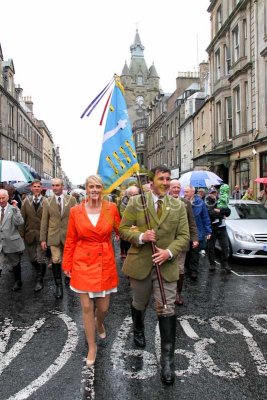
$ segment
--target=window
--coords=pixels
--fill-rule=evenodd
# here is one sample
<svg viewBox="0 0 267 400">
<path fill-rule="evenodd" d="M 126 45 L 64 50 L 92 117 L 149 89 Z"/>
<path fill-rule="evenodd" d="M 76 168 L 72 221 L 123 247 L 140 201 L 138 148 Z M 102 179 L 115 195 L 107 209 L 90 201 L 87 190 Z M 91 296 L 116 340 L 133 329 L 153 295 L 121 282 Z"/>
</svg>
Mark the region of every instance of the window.
<svg viewBox="0 0 267 400">
<path fill-rule="evenodd" d="M 245 104 L 246 110 L 245 108 L 246 116 L 246 130 L 248 131 L 250 128 L 250 99 L 249 92 L 248 83 L 246 80 L 245 84 L 245 88 L 244 92 L 245 96 Z"/>
<path fill-rule="evenodd" d="M 167 140 L 169 140 L 169 125 L 167 125 Z"/>
<path fill-rule="evenodd" d="M 217 142 L 220 143 L 223 141 L 222 130 L 222 116 L 221 103 L 220 101 L 216 103 L 216 117 L 217 135 Z"/>
<path fill-rule="evenodd" d="M 215 75 L 217 80 L 220 79 L 221 74 L 221 70 L 220 55 L 220 49 L 218 49 L 215 54 L 215 65 L 216 71 Z"/>
<path fill-rule="evenodd" d="M 216 25 L 217 30 L 216 28 L 217 32 L 218 32 L 222 26 L 222 10 L 221 5 L 220 5 L 217 10 L 217 14 L 216 16 L 217 18 L 216 20 L 217 26 Z"/>
<path fill-rule="evenodd" d="M 173 134 L 173 121 L 171 121 L 171 137 L 172 139 L 174 135 Z"/>
<path fill-rule="evenodd" d="M 139 75 L 141 76 L 137 76 L 137 85 L 143 85 L 143 76 Z"/>
<path fill-rule="evenodd" d="M 232 99 L 231 97 L 227 97 L 225 100 L 226 118 L 226 130 L 227 140 L 232 139 Z"/>
<path fill-rule="evenodd" d="M 201 116 L 201 129 L 203 132 L 204 128 L 204 119 L 205 113 L 206 112 L 202 111 Z"/>
<path fill-rule="evenodd" d="M 243 21 L 243 55 L 246 56 L 247 56 L 247 22 L 245 18 Z"/>
<path fill-rule="evenodd" d="M 236 135 L 240 134 L 241 130 L 241 109 L 240 92 L 240 88 L 241 87 L 237 86 L 234 91 L 235 101 L 235 133 Z"/>
<path fill-rule="evenodd" d="M 239 29 L 238 24 L 234 29 L 232 34 L 233 36 L 233 61 L 236 62 L 239 58 L 240 54 L 239 49 Z"/>
<path fill-rule="evenodd" d="M 230 74 L 231 62 L 231 57 L 230 50 L 225 44 L 224 46 L 224 56 L 225 68 L 225 72 L 224 70 L 225 75 L 229 75 Z"/>
<path fill-rule="evenodd" d="M 243 160 L 237 163 L 236 174 L 236 185 L 237 183 L 240 187 L 241 191 L 242 191 L 246 190 L 249 186 L 249 163 L 246 161 Z"/>
<path fill-rule="evenodd" d="M 12 104 L 9 104 L 8 119 L 8 124 L 10 127 L 14 127 L 14 108 Z"/>
</svg>

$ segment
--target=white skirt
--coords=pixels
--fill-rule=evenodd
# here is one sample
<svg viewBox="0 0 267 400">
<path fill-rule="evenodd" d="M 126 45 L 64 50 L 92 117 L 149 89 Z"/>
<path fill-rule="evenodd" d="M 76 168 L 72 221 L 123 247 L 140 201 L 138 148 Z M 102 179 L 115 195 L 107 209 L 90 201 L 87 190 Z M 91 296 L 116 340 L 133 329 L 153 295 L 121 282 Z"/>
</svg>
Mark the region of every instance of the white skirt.
<svg viewBox="0 0 267 400">
<path fill-rule="evenodd" d="M 112 293 L 116 293 L 117 291 L 117 287 L 107 290 L 99 292 L 92 292 L 84 291 L 76 289 L 71 286 L 70 287 L 74 292 L 79 293 L 87 293 L 89 297 L 89 298 L 93 299 L 94 298 L 105 297 L 110 294 Z"/>
</svg>

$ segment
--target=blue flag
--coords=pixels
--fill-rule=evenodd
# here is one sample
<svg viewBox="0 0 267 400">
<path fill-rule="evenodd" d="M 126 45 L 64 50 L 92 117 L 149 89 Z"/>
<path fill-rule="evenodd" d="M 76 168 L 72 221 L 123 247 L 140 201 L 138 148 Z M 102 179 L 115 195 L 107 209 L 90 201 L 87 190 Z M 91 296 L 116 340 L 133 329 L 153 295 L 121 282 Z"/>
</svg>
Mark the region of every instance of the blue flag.
<svg viewBox="0 0 267 400">
<path fill-rule="evenodd" d="M 126 103 L 122 92 L 123 88 L 119 81 L 117 79 L 112 93 L 103 138 L 103 140 L 98 169 L 98 173 L 101 177 L 104 183 L 105 192 L 109 193 L 122 183 L 127 178 L 131 176 L 135 172 L 139 171 L 139 166 L 132 136 L 132 131 L 130 121 L 128 115 Z"/>
</svg>

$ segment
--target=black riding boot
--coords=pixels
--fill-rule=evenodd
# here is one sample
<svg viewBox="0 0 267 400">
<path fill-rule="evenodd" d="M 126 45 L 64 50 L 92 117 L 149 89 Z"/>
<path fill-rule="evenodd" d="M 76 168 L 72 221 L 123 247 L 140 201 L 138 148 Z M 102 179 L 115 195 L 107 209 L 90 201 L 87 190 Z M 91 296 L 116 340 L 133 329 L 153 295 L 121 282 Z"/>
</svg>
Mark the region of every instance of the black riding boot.
<svg viewBox="0 0 267 400">
<path fill-rule="evenodd" d="M 46 273 L 46 263 L 42 263 L 40 264 L 41 266 L 41 271 L 42 277 L 44 277 Z"/>
<path fill-rule="evenodd" d="M 168 385 L 173 384 L 174 380 L 175 380 L 174 363 L 175 340 L 176 332 L 176 317 L 174 314 L 173 316 L 165 317 L 161 316 L 158 318 L 159 322 L 159 326 L 161 339 L 161 379 L 163 383 Z"/>
<path fill-rule="evenodd" d="M 15 283 L 12 289 L 13 291 L 17 291 L 21 289 L 22 285 L 21 276 L 21 265 L 19 262 L 17 265 L 13 267 L 13 270 L 15 279 Z"/>
<path fill-rule="evenodd" d="M 43 289 L 43 280 L 42 269 L 41 264 L 40 264 L 36 261 L 34 262 L 32 262 L 36 271 L 36 284 L 34 290 L 36 292 L 37 292 Z"/>
<path fill-rule="evenodd" d="M 61 299 L 63 296 L 63 291 L 61 273 L 61 264 L 56 264 L 52 263 L 52 267 L 54 278 L 55 283 L 56 287 L 55 295 L 56 299 Z"/>
<path fill-rule="evenodd" d="M 134 336 L 134 342 L 138 347 L 142 347 L 142 348 L 146 346 L 146 342 L 144 332 L 144 322 L 145 310 L 141 311 L 136 309 L 132 306 L 131 307 L 133 324 Z"/>
</svg>

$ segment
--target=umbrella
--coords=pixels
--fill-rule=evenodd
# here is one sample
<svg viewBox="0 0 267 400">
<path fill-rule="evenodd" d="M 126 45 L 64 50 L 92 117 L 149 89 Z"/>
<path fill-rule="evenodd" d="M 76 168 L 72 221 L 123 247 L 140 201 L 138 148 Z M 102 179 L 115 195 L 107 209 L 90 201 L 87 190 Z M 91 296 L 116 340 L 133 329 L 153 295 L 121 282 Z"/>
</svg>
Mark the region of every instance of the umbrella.
<svg viewBox="0 0 267 400">
<path fill-rule="evenodd" d="M 35 179 L 36 179 L 40 180 L 41 178 L 41 177 L 35 169 L 31 166 L 23 162 L 20 162 L 20 164 L 22 164 L 34 178 Z"/>
<path fill-rule="evenodd" d="M 4 160 L 0 160 L 0 182 L 21 181 L 26 182 L 30 182 L 34 179 L 30 172 L 20 163 L 19 162 Z"/>
<path fill-rule="evenodd" d="M 26 193 L 31 193 L 30 186 L 32 186 L 28 183 L 24 182 L 16 182 L 18 183 L 14 183 L 13 185 L 17 192 L 21 194 Z"/>
<path fill-rule="evenodd" d="M 223 181 L 222 180 L 219 176 L 214 173 L 210 171 L 207 171 L 202 170 L 198 171 L 191 171 L 184 174 L 180 177 L 179 181 L 182 187 L 186 186 L 191 185 L 195 187 L 209 187 L 213 185 L 221 185 Z"/>
<path fill-rule="evenodd" d="M 263 177 L 259 178 L 256 178 L 254 181 L 258 183 L 267 184 L 267 177 Z"/>
</svg>

